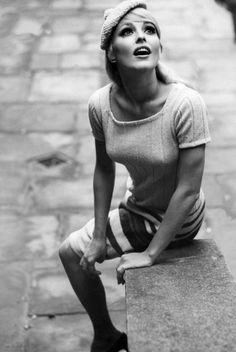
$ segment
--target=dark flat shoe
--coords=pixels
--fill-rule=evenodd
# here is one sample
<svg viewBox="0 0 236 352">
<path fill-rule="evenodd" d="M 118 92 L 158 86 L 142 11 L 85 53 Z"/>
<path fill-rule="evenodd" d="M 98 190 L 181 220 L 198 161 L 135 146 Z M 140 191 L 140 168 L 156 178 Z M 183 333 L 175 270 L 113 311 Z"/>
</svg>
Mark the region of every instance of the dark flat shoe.
<svg viewBox="0 0 236 352">
<path fill-rule="evenodd" d="M 116 342 L 111 346 L 109 350 L 106 351 L 109 352 L 118 352 L 123 349 L 127 351 L 128 352 L 129 352 L 128 348 L 127 335 L 124 333 L 122 333 Z"/>
</svg>

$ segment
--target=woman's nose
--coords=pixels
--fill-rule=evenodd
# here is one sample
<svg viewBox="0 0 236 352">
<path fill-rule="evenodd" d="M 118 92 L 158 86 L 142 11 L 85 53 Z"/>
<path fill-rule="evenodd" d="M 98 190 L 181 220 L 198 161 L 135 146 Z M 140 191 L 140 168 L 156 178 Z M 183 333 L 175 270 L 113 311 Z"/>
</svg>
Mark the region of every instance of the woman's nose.
<svg viewBox="0 0 236 352">
<path fill-rule="evenodd" d="M 142 42 L 146 40 L 145 33 L 144 32 L 140 30 L 141 31 L 137 31 L 136 41 L 138 42 Z"/>
</svg>

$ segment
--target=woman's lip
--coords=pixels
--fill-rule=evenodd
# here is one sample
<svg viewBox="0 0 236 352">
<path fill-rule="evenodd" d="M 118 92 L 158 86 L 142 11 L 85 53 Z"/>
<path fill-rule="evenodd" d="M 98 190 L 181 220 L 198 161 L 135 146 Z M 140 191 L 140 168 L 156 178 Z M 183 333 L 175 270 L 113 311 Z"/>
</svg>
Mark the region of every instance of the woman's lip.
<svg viewBox="0 0 236 352">
<path fill-rule="evenodd" d="M 133 55 L 138 56 L 146 56 L 151 54 L 151 50 L 146 46 L 142 46 L 140 47 L 135 49 L 133 53 Z M 146 51 L 146 53 L 138 53 L 141 49 L 142 51 L 142 49 Z"/>
</svg>

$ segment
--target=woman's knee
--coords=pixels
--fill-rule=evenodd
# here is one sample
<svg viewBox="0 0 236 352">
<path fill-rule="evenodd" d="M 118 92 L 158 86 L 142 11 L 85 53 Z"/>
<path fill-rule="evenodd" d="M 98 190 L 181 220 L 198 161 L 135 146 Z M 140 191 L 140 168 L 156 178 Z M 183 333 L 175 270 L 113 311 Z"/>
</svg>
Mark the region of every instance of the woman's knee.
<svg viewBox="0 0 236 352">
<path fill-rule="evenodd" d="M 80 257 L 73 251 L 71 247 L 68 239 L 67 239 L 60 245 L 59 250 L 59 256 L 63 264 L 65 263 L 74 262 L 76 259 L 76 261 L 80 261 Z"/>
</svg>

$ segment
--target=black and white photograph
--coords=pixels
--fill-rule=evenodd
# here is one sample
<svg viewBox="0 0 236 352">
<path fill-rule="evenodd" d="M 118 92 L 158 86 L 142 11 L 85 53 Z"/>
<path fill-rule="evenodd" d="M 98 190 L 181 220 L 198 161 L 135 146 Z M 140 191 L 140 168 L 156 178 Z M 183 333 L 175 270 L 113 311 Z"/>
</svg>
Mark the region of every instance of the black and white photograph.
<svg viewBox="0 0 236 352">
<path fill-rule="evenodd" d="M 0 352 L 236 352 L 236 0 L 0 0 Z"/>
</svg>

